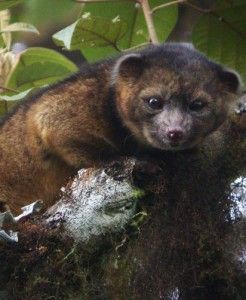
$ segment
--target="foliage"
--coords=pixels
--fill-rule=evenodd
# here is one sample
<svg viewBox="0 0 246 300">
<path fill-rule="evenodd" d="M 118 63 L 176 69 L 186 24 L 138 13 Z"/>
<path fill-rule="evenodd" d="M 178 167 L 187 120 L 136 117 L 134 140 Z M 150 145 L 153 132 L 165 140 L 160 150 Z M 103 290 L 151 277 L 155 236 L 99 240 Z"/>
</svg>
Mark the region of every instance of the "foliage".
<svg viewBox="0 0 246 300">
<path fill-rule="evenodd" d="M 22 2 L 24 0 L 0 0 L 0 10 L 1 10 L 7 9 L 18 4 Z"/>
<path fill-rule="evenodd" d="M 41 34 L 45 36 L 45 30 L 47 25 L 52 27 L 52 24 L 61 22 L 65 25 L 69 23 L 72 18 L 76 18 L 78 15 L 78 7 L 80 10 L 80 5 L 76 4 L 74 0 L 22 0 L 21 4 L 15 7 L 11 10 L 12 14 L 12 20 L 15 22 L 20 22 L 24 20 L 29 23 L 33 24 L 38 27 Z"/>
<path fill-rule="evenodd" d="M 95 60 L 124 50 L 133 47 L 149 42 L 149 36 L 143 12 L 140 5 L 133 2 L 121 1 L 115 1 L 115 3 L 89 3 L 84 6 L 82 12 L 80 19 L 70 26 L 59 32 L 53 36 L 54 41 L 57 45 L 62 46 L 69 50 L 80 49 L 88 60 Z M 165 41 L 177 22 L 177 5 L 173 5 L 164 10 L 160 10 L 153 14 L 154 24 L 160 41 Z M 151 0 L 149 5 L 153 8 L 161 4 L 171 2 L 167 0 Z"/>
<path fill-rule="evenodd" d="M 244 164 L 245 142 L 239 150 L 239 134 L 233 132 L 235 140 L 213 148 L 227 150 L 223 154 L 218 155 L 211 150 L 211 157 L 206 153 L 170 153 L 163 157 L 163 171 L 158 178 L 148 178 L 149 190 L 155 197 L 146 197 L 142 212 L 136 215 L 130 227 L 134 234 L 139 233 L 134 239 L 128 237 L 131 232 L 127 232 L 125 239 L 109 241 L 113 244 L 101 250 L 105 256 L 87 254 L 85 250 L 75 252 L 72 241 L 61 242 L 56 231 L 40 232 L 36 226 L 25 224 L 24 233 L 32 232 L 30 241 L 26 236 L 27 244 L 10 248 L 8 244 L 4 252 L 1 245 L 0 258 L 2 271 L 0 275 L 11 281 L 7 288 L 16 295 L 37 299 L 52 297 L 61 299 L 78 298 L 85 299 L 103 297 L 109 299 L 108 292 L 112 295 L 111 299 L 128 299 L 130 292 L 134 299 L 149 298 L 158 298 L 167 299 L 165 292 L 179 288 L 182 297 L 188 299 L 242 299 L 245 294 L 245 274 L 241 274 L 232 259 L 230 239 L 233 220 L 229 218 L 231 208 L 228 193 L 228 183 Z M 78 19 L 73 24 L 54 34 L 53 39 L 57 45 L 70 51 L 78 48 L 90 62 L 153 41 L 140 4 L 133 1 L 118 0 L 113 3 L 92 3 L 82 6 Z M 44 48 L 30 48 L 15 56 L 11 51 L 15 30 L 27 31 L 31 34 L 37 34 L 38 30 L 24 19 L 11 22 L 7 11 L 1 11 L 6 15 L 1 20 L 0 50 L 1 84 L 4 91 L 1 95 L 0 112 L 5 112 L 17 101 L 35 89 L 59 80 L 76 71 L 77 67 L 60 53 Z M 209 10 L 194 9 L 202 13 L 193 31 L 192 40 L 195 46 L 212 58 L 238 70 L 246 79 L 245 50 L 245 0 L 220 0 Z M 171 0 L 163 1 L 149 1 L 152 9 L 161 4 L 174 3 L 158 9 L 152 14 L 155 30 L 159 41 L 166 41 L 178 18 L 178 4 Z M 39 7 L 48 1 L 0 0 L 0 10 L 7 9 L 26 2 L 29 7 Z M 66 0 L 66 9 L 75 7 L 75 2 Z M 70 296 L 75 290 L 83 294 Z M 138 197 L 141 193 L 137 189 L 134 196 Z M 187 5 L 189 1 L 183 1 L 183 5 Z M 51 7 L 49 14 L 53 13 Z M 42 12 L 41 17 L 46 17 Z"/>
<path fill-rule="evenodd" d="M 39 216 L 18 223 L 19 241 L 17 245 L 0 245 L 0 291 L 5 290 L 5 299 L 165 299 L 201 299 L 222 300 L 245 299 L 246 289 L 246 275 L 240 262 L 245 248 L 245 221 L 239 222 L 232 218 L 230 211 L 234 208 L 235 215 L 239 215 L 236 205 L 232 208 L 234 196 L 228 189 L 228 183 L 232 178 L 240 175 L 245 164 L 245 144 L 240 136 L 240 127 L 236 128 L 237 121 L 226 134 L 227 143 L 221 143 L 220 139 L 216 140 L 208 156 L 208 144 L 201 151 L 169 153 L 158 158 L 161 172 L 156 176 L 133 172 L 134 182 L 140 180 L 142 185 L 150 192 L 138 202 L 140 212 L 135 215 L 129 227 L 118 234 L 103 234 L 101 243 L 95 242 L 95 235 L 91 231 L 91 242 L 75 245 L 73 239 L 65 234 L 65 229 L 58 214 L 60 227 L 53 224 L 47 229 Z M 136 189 L 135 196 L 141 196 L 141 191 Z M 241 116 L 235 115 L 235 121 Z"/>
<path fill-rule="evenodd" d="M 200 19 L 193 31 L 193 42 L 196 47 L 208 56 L 212 58 L 216 61 L 220 62 L 236 70 L 246 79 L 246 27 L 246 5 L 245 1 L 237 1 L 236 6 L 222 7 L 218 5 L 219 9 L 209 14 L 204 14 Z"/>
<path fill-rule="evenodd" d="M 93 61 L 122 52 L 140 47 L 151 42 L 166 41 L 173 30 L 178 19 L 178 5 L 185 5 L 189 6 L 201 14 L 197 24 L 194 28 L 192 34 L 192 41 L 196 47 L 214 60 L 238 71 L 246 79 L 246 54 L 245 50 L 246 44 L 246 0 L 235 0 L 229 1 L 217 0 L 208 10 L 198 7 L 188 0 L 180 1 L 163 0 L 135 1 L 120 0 L 114 1 L 89 1 L 84 4 L 76 3 L 72 0 L 62 0 L 59 8 L 56 1 L 45 1 L 3 0 L 0 3 L 0 14 L 7 13 L 8 17 L 1 17 L 0 56 L 10 53 L 11 46 L 15 37 L 14 32 L 18 31 L 27 32 L 31 34 L 38 34 L 38 28 L 28 23 L 24 23 L 24 18 L 42 27 L 40 15 L 47 21 L 53 13 L 55 20 L 65 16 L 67 12 L 78 10 L 78 18 L 75 22 L 54 34 L 53 43 L 67 51 L 79 50 L 88 61 Z M 2 101 L 19 100 L 32 90 L 60 80 L 73 72 L 77 69 L 74 64 L 60 54 L 44 48 L 32 48 L 25 51 L 11 60 L 7 74 L 0 83 L 1 88 L 5 87 L 2 91 L 1 97 Z M 15 14 L 13 9 L 13 17 L 14 23 L 10 23 L 10 17 L 5 9 L 17 6 L 24 7 L 23 19 Z M 143 2 L 149 4 L 150 21 L 146 16 Z M 156 39 L 154 40 L 149 25 L 152 25 Z M 8 102 L 1 107 L 8 107 Z"/>
<path fill-rule="evenodd" d="M 52 50 L 44 48 L 30 48 L 25 50 L 18 59 L 16 64 L 12 71 L 11 75 L 7 81 L 7 85 L 9 88 L 21 91 L 25 91 L 28 89 L 37 87 L 54 82 L 67 76 L 71 73 L 76 71 L 77 67 L 70 61 L 66 58 L 60 54 Z"/>
</svg>

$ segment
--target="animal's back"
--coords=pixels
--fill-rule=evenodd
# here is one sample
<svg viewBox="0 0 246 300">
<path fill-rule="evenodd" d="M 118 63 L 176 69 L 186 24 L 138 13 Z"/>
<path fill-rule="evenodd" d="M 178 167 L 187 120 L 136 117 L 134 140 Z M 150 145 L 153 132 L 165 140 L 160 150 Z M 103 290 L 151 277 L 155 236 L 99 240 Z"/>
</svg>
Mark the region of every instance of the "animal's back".
<svg viewBox="0 0 246 300">
<path fill-rule="evenodd" d="M 63 81 L 39 92 L 22 103 L 7 116 L 0 126 L 0 200 L 6 203 L 15 213 L 20 207 L 38 199 L 42 199 L 47 207 L 54 203 L 59 193 L 61 187 L 78 168 L 92 166 L 98 156 L 98 162 L 102 159 L 101 152 L 110 153 L 114 146 L 112 142 L 112 127 L 107 117 L 108 80 L 107 76 L 108 61 L 104 64 L 91 66 L 87 65 L 78 73 Z"/>
</svg>

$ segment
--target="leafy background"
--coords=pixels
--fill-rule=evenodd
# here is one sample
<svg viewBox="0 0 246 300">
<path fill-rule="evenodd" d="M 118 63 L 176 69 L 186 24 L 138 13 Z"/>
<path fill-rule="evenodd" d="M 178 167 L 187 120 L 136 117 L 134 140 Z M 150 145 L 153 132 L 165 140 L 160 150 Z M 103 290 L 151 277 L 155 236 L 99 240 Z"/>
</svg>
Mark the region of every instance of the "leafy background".
<svg viewBox="0 0 246 300">
<path fill-rule="evenodd" d="M 7 75 L 2 79 L 1 86 L 5 86 L 0 95 L 0 113 L 4 114 L 15 103 L 34 90 L 62 79 L 78 69 L 78 65 L 83 62 L 83 57 L 90 62 L 109 56 L 116 55 L 121 52 L 131 48 L 135 49 L 138 45 L 144 45 L 149 43 L 149 37 L 143 13 L 139 4 L 133 1 L 117 0 L 112 2 L 80 4 L 70 0 L 53 0 L 0 0 L 0 18 L 1 22 L 0 51 L 0 66 Z M 189 42 L 193 43 L 195 47 L 214 60 L 238 71 L 245 82 L 246 73 L 246 0 L 233 0 L 227 1 L 219 0 L 213 2 L 209 11 L 195 6 L 193 1 L 184 1 L 183 6 L 189 6 L 198 17 L 198 21 L 194 24 Z M 155 11 L 152 15 L 159 42 L 168 40 L 177 23 L 182 16 L 182 7 L 176 3 Z M 16 56 L 11 53 L 12 45 L 18 42 L 26 44 L 28 48 Z M 152 9 L 158 6 L 167 4 L 174 1 L 166 0 L 150 0 L 149 3 Z M 72 57 L 75 50 L 81 55 L 80 62 L 73 62 L 67 57 L 71 51 Z M 10 13 L 6 14 L 4 9 L 10 9 Z M 212 1 L 202 1 L 206 4 Z"/>
</svg>

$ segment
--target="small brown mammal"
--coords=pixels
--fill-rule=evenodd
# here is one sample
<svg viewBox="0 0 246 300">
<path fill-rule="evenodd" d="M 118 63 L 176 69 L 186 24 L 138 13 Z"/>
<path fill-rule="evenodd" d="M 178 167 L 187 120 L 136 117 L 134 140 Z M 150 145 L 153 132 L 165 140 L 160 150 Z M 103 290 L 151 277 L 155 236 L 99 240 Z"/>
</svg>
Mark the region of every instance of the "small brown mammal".
<svg viewBox="0 0 246 300">
<path fill-rule="evenodd" d="M 93 64 L 85 64 L 80 71 L 64 81 L 45 89 L 23 102 L 3 120 L 0 129 L 0 199 L 9 205 L 13 211 L 17 211 L 20 207 L 41 198 L 47 206 L 52 204 L 68 177 L 80 168 L 98 165 L 115 156 L 124 154 L 133 155 L 142 149 L 181 150 L 199 145 L 205 137 L 215 130 L 226 120 L 229 104 L 235 99 L 239 84 L 238 75 L 211 61 L 195 50 L 181 44 L 169 43 L 159 46 L 151 46 L 144 50 Z"/>
</svg>

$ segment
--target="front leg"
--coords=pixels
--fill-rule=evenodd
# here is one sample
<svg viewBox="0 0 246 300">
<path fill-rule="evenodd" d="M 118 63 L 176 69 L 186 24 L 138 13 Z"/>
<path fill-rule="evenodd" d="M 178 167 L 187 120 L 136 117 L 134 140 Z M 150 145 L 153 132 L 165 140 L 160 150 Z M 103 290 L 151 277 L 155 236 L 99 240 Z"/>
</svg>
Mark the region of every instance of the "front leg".
<svg viewBox="0 0 246 300">
<path fill-rule="evenodd" d="M 38 106 L 34 112 L 30 112 L 27 122 L 28 144 L 32 146 L 33 153 L 37 156 L 42 155 L 52 159 L 52 157 L 61 159 L 63 161 L 69 166 L 75 169 L 100 166 L 102 162 L 112 156 L 117 151 L 116 147 L 111 140 L 109 135 L 104 128 L 95 123 L 97 120 L 90 120 L 86 123 L 81 116 L 83 112 L 77 112 L 76 117 L 69 118 L 64 111 L 50 110 L 46 111 L 47 108 Z M 42 108 L 42 113 L 40 113 L 41 108 Z"/>
<path fill-rule="evenodd" d="M 76 169 L 85 168 L 96 167 L 98 168 L 106 164 L 111 160 L 117 156 L 115 149 L 103 142 L 98 140 L 98 141 L 92 143 L 88 143 L 84 141 L 80 141 L 73 139 L 69 139 L 58 144 L 57 142 L 52 145 L 53 152 L 58 156 L 70 166 Z"/>
<path fill-rule="evenodd" d="M 105 172 L 110 176 L 118 180 L 123 180 L 127 170 L 130 178 L 131 177 L 133 182 L 135 186 L 144 190 L 146 195 L 151 195 L 154 191 L 157 192 L 153 186 L 161 190 L 158 186 L 160 178 L 163 176 L 163 162 L 159 159 L 154 159 L 150 156 L 134 157 L 128 157 L 118 156 L 117 159 L 113 159 L 106 165 Z M 165 189 L 165 186 L 162 187 Z"/>
</svg>

